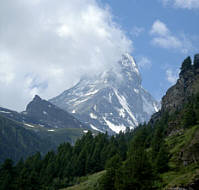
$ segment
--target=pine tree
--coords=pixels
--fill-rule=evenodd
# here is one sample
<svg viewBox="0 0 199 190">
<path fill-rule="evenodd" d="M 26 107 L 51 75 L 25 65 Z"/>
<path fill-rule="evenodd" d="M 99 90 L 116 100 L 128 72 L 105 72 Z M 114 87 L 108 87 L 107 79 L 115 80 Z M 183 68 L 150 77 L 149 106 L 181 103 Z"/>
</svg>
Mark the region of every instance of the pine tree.
<svg viewBox="0 0 199 190">
<path fill-rule="evenodd" d="M 194 63 L 193 66 L 194 64 L 194 69 L 198 69 L 199 67 L 199 54 L 196 54 L 194 57 Z"/>
<path fill-rule="evenodd" d="M 164 142 L 162 142 L 159 152 L 157 155 L 155 162 L 155 169 L 157 173 L 162 173 L 168 171 L 169 167 L 168 165 L 169 157 L 169 153 L 166 146 Z"/>
<path fill-rule="evenodd" d="M 152 189 L 153 183 L 153 178 L 154 178 L 152 166 L 150 162 L 149 158 L 145 149 L 147 136 L 148 135 L 147 131 L 146 126 L 141 127 L 141 125 L 136 131 L 134 135 L 133 141 L 131 142 L 128 154 L 127 159 L 125 162 L 116 172 L 115 188 L 118 190 L 135 190 L 133 189 L 143 190 Z"/>
<path fill-rule="evenodd" d="M 10 159 L 6 159 L 0 169 L 0 188 L 1 190 L 5 190 L 9 189 L 10 190 L 14 189 L 13 185 L 14 175 L 13 161 Z"/>
<path fill-rule="evenodd" d="M 158 153 L 159 153 L 161 144 L 162 144 L 163 139 L 164 127 L 162 123 L 160 122 L 156 124 L 155 127 L 154 135 L 152 140 L 151 147 L 152 149 L 151 154 L 151 158 L 153 162 L 157 157 Z"/>
<path fill-rule="evenodd" d="M 186 128 L 196 124 L 196 116 L 195 112 L 193 108 L 193 105 L 191 105 L 187 106 L 187 107 L 184 114 L 183 119 L 183 126 Z"/>
<path fill-rule="evenodd" d="M 134 151 L 133 155 L 130 156 L 125 163 L 116 173 L 115 188 L 118 190 L 135 190 L 133 189 L 142 190 L 147 190 L 152 189 L 153 183 L 153 176 L 154 178 L 152 167 L 148 158 L 147 154 L 144 149 L 143 147 L 136 147 Z"/>
<path fill-rule="evenodd" d="M 190 56 L 188 56 L 183 62 L 181 66 L 181 74 L 186 71 L 192 68 L 192 61 Z"/>
<path fill-rule="evenodd" d="M 117 169 L 121 166 L 122 162 L 122 160 L 120 156 L 118 155 L 120 154 L 116 154 L 116 155 L 111 158 L 111 159 L 107 161 L 106 166 L 106 174 L 100 179 L 99 184 L 100 182 L 99 189 L 100 190 L 115 190 L 115 177 Z"/>
</svg>

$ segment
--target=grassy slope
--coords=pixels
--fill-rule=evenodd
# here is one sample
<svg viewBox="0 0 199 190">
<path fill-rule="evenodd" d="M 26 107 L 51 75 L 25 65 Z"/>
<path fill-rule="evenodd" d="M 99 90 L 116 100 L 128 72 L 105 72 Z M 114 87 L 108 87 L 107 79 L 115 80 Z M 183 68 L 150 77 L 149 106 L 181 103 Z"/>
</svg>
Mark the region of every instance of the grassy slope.
<svg viewBox="0 0 199 190">
<path fill-rule="evenodd" d="M 92 190 L 96 189 L 96 186 L 97 188 L 99 178 L 106 172 L 104 171 L 103 171 L 96 173 L 85 177 L 81 177 L 80 179 L 80 183 L 77 185 L 70 187 L 69 187 L 65 189 L 61 189 L 64 190 Z"/>
<path fill-rule="evenodd" d="M 194 141 L 199 139 L 198 135 L 199 133 L 199 125 L 197 125 L 187 129 L 181 134 L 171 136 L 166 139 L 166 142 L 169 148 L 171 156 L 169 164 L 170 168 L 169 172 L 162 174 L 163 182 L 165 189 L 169 188 L 170 187 L 181 186 L 185 186 L 191 183 L 194 179 L 199 178 L 199 165 L 194 163 L 189 164 L 188 166 L 184 166 L 182 160 L 180 160 L 180 152 L 182 152 L 182 150 L 189 150 L 189 145 L 194 143 Z"/>
</svg>

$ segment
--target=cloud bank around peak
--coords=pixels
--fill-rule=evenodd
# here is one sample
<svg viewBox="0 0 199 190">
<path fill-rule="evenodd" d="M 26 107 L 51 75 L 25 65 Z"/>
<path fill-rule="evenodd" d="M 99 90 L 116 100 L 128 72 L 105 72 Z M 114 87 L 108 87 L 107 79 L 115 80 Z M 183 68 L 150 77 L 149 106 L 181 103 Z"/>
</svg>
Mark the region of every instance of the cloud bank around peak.
<svg viewBox="0 0 199 190">
<path fill-rule="evenodd" d="M 2 0 L 0 3 L 0 81 L 1 88 L 0 93 L 0 105 L 13 109 L 22 110 L 35 94 L 39 94 L 42 97 L 47 99 L 57 95 L 64 90 L 70 87 L 76 83 L 82 75 L 99 72 L 111 66 L 119 60 L 121 55 L 125 52 L 131 52 L 132 48 L 132 42 L 126 37 L 125 33 L 117 24 L 113 22 L 112 16 L 108 8 L 100 7 L 95 0 L 76 0 L 68 1 L 62 0 L 58 1 L 54 0 L 49 1 L 45 0 L 28 1 L 22 0 Z"/>
</svg>

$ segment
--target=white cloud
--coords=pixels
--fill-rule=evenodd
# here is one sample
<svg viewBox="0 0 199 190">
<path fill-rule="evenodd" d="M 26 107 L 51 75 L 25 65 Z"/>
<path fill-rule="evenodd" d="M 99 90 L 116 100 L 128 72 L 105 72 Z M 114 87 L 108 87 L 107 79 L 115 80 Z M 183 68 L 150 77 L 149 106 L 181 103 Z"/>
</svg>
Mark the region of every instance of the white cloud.
<svg viewBox="0 0 199 190">
<path fill-rule="evenodd" d="M 162 22 L 158 20 L 157 20 L 153 23 L 150 33 L 152 34 L 156 34 L 162 36 L 170 35 L 169 34 L 169 30 L 166 25 Z"/>
<path fill-rule="evenodd" d="M 143 56 L 139 58 L 138 57 L 137 66 L 138 64 L 139 68 L 144 69 L 150 69 L 152 65 L 151 60 L 148 58 L 144 56 Z"/>
<path fill-rule="evenodd" d="M 184 35 L 186 34 L 181 34 L 178 36 L 175 35 L 171 33 L 171 32 L 166 25 L 166 24 L 158 20 L 156 20 L 153 24 L 151 28 L 150 33 L 153 37 L 152 42 L 153 45 L 163 48 L 168 49 L 176 49 L 174 50 L 179 51 L 182 53 L 186 54 L 190 51 L 194 49 L 194 48 L 191 41 Z"/>
<path fill-rule="evenodd" d="M 166 72 L 166 78 L 169 83 L 174 84 L 175 84 L 178 78 L 179 71 L 174 71 L 171 69 L 167 69 Z"/>
<path fill-rule="evenodd" d="M 142 27 L 134 26 L 131 31 L 131 35 L 135 36 L 136 37 L 141 36 L 139 35 L 143 33 L 145 29 Z"/>
<path fill-rule="evenodd" d="M 118 25 L 112 21 L 112 16 L 107 8 L 100 7 L 95 0 L 82 0 L 62 1 L 50 0 L 52 1 L 42 0 L 31 1 L 23 0 L 1 0 L 0 5 L 0 83 L 1 87 L 0 94 L 0 104 L 13 109 L 22 110 L 36 93 L 47 99 L 57 95 L 64 90 L 70 87 L 76 83 L 82 75 L 99 72 L 113 65 L 120 59 L 121 53 L 132 51 L 132 42 L 127 38 L 125 34 Z"/>
<path fill-rule="evenodd" d="M 163 37 L 154 37 L 153 42 L 154 45 L 158 45 L 158 46 L 169 49 L 172 48 L 176 49 L 177 48 L 181 48 L 182 46 L 182 45 L 181 41 L 177 38 L 173 36 L 167 36 Z"/>
<path fill-rule="evenodd" d="M 198 9 L 199 7 L 199 0 L 162 0 L 162 1 L 165 5 L 170 4 L 174 6 L 175 8 L 190 9 Z"/>
</svg>

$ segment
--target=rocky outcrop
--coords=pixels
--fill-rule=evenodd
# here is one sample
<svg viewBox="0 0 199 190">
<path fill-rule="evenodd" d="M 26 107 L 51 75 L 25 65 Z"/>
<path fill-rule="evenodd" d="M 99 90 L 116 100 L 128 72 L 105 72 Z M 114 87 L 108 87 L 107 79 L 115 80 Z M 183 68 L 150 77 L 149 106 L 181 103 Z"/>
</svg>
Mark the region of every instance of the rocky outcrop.
<svg viewBox="0 0 199 190">
<path fill-rule="evenodd" d="M 89 129 L 85 126 L 74 117 L 72 115 L 56 106 L 47 101 L 42 99 L 37 95 L 36 95 L 32 101 L 28 104 L 25 112 L 22 112 L 23 115 L 27 117 L 31 118 L 39 124 L 46 127 L 53 128 L 82 128 Z"/>
<path fill-rule="evenodd" d="M 161 109 L 160 111 L 155 113 L 151 116 L 150 123 L 152 125 L 158 121 L 161 117 L 162 115 L 167 113 L 171 114 L 177 111 L 181 110 L 181 109 L 195 94 L 199 93 L 199 54 L 194 55 L 194 63 L 192 64 L 187 68 L 183 69 L 181 67 L 181 71 L 179 75 L 179 79 L 177 81 L 175 85 L 168 89 L 165 96 L 163 96 L 161 103 Z M 179 124 L 179 122 L 177 123 L 169 123 L 168 129 L 171 128 L 171 129 Z M 168 130 L 168 135 L 170 135 L 169 133 L 172 131 Z"/>
<path fill-rule="evenodd" d="M 191 67 L 185 70 L 181 70 L 179 77 L 176 84 L 169 89 L 166 94 L 162 99 L 162 107 L 161 112 L 163 112 L 167 111 L 170 113 L 172 113 L 177 110 L 181 109 L 184 104 L 190 99 L 190 97 L 199 92 L 199 66 L 198 68 L 199 62 L 199 54 L 197 54 L 196 56 L 195 54 L 194 65 L 191 65 Z"/>
</svg>

